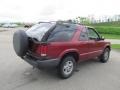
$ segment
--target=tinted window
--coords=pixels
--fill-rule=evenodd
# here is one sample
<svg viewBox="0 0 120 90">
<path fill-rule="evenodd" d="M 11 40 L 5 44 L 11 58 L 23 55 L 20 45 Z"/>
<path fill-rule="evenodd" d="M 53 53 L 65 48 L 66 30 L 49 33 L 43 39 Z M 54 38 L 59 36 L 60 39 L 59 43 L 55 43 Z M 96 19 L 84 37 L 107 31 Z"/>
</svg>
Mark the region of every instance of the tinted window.
<svg viewBox="0 0 120 90">
<path fill-rule="evenodd" d="M 88 29 L 88 35 L 89 39 L 95 39 L 99 38 L 98 34 L 92 29 Z"/>
<path fill-rule="evenodd" d="M 79 40 L 84 40 L 82 41 L 87 40 L 88 40 L 88 35 L 86 31 L 81 31 L 80 35 Z"/>
<path fill-rule="evenodd" d="M 52 42 L 63 41 L 69 41 L 72 37 L 75 31 L 73 27 L 72 29 L 70 25 L 70 27 L 60 25 L 56 27 L 55 30 L 54 29 L 48 38 L 47 42 L 48 41 Z"/>
</svg>

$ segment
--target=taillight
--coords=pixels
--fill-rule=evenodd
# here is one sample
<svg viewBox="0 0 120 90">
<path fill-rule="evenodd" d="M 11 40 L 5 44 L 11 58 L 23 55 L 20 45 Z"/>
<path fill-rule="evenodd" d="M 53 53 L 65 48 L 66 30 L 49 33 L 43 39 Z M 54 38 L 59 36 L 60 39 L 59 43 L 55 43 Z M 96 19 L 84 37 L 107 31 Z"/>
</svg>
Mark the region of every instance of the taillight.
<svg viewBox="0 0 120 90">
<path fill-rule="evenodd" d="M 38 44 L 38 46 L 36 50 L 36 53 L 41 56 L 47 56 L 48 48 L 48 43 L 45 42 L 45 43 Z"/>
<path fill-rule="evenodd" d="M 47 45 L 42 45 L 41 48 L 40 52 L 41 56 L 47 56 Z"/>
</svg>

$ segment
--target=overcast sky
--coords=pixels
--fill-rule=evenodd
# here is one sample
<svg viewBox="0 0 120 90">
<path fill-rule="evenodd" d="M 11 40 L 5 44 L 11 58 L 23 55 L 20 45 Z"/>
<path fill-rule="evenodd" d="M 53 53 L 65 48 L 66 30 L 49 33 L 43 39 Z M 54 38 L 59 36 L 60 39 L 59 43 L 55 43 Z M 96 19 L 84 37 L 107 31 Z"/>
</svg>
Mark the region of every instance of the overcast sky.
<svg viewBox="0 0 120 90">
<path fill-rule="evenodd" d="M 0 0 L 0 21 L 11 21 L 9 20 L 18 21 L 24 21 L 28 22 L 44 20 L 51 20 L 66 19 L 73 18 L 77 16 L 82 16 L 95 15 L 96 17 L 104 15 L 109 15 L 120 14 L 120 0 Z"/>
</svg>

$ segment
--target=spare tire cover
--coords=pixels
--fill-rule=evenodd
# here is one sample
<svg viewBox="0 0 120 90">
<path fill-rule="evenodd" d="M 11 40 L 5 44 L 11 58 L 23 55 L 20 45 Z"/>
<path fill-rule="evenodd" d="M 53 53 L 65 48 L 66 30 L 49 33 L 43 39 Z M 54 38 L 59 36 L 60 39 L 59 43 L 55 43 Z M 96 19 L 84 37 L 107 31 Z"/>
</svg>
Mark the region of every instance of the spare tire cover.
<svg viewBox="0 0 120 90">
<path fill-rule="evenodd" d="M 25 31 L 21 30 L 19 30 L 15 32 L 13 36 L 13 46 L 15 51 L 18 56 L 23 57 L 26 53 L 28 49 L 28 37 Z"/>
</svg>

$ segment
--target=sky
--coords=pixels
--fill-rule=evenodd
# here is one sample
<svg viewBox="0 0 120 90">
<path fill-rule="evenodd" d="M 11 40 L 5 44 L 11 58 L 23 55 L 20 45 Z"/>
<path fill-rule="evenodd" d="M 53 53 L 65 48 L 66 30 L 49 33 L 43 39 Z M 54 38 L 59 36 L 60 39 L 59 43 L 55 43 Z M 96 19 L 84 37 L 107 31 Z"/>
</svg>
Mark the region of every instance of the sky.
<svg viewBox="0 0 120 90">
<path fill-rule="evenodd" d="M 30 22 L 47 21 L 62 20 L 67 19 L 74 18 L 78 16 L 87 16 L 92 15 L 96 17 L 99 17 L 105 15 L 111 16 L 113 15 L 120 14 L 120 0 L 0 0 L 0 22 L 18 21 L 23 22 Z"/>
</svg>

